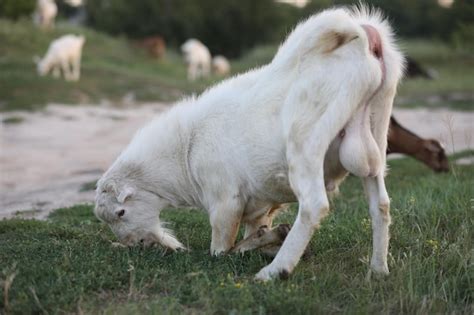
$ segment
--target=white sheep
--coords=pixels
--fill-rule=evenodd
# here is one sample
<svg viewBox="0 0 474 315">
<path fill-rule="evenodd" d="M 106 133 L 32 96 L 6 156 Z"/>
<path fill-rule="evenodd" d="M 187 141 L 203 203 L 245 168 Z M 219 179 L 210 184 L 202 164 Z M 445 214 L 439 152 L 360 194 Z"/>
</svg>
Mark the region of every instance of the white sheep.
<svg viewBox="0 0 474 315">
<path fill-rule="evenodd" d="M 34 22 L 42 28 L 50 28 L 54 27 L 54 21 L 57 14 L 58 10 L 57 6 L 54 0 L 37 0 L 36 10 L 33 16 L 34 18 Z"/>
<path fill-rule="evenodd" d="M 211 55 L 208 48 L 201 42 L 196 39 L 189 39 L 181 46 L 181 50 L 184 56 L 184 59 L 187 64 L 188 79 L 193 81 L 199 78 L 207 77 L 210 73 L 211 61 Z"/>
<path fill-rule="evenodd" d="M 37 70 L 39 75 L 43 76 L 47 74 L 51 71 L 55 78 L 60 78 L 60 71 L 62 70 L 64 78 L 68 81 L 76 81 L 80 79 L 80 72 L 82 49 L 85 42 L 85 37 L 81 35 L 80 36 L 74 35 L 65 35 L 53 41 L 52 41 L 45 55 L 41 60 L 36 59 L 37 65 Z"/>
<path fill-rule="evenodd" d="M 384 181 L 388 125 L 394 97 L 403 69 L 403 57 L 396 47 L 390 27 L 378 12 L 370 12 L 363 7 L 359 9 L 331 9 L 314 16 L 297 26 L 280 48 L 270 64 L 224 81 L 197 98 L 184 101 L 157 118 L 137 133 L 131 142 L 100 180 L 97 187 L 95 215 L 108 224 L 122 243 L 128 245 L 158 243 L 175 250 L 184 247 L 160 221 L 160 211 L 166 207 L 194 206 L 207 209 L 212 229 L 211 254 L 223 254 L 233 249 L 240 223 L 245 224 L 245 236 L 252 235 L 261 225 L 271 226 L 275 204 L 299 201 L 299 207 L 296 221 L 271 264 L 262 269 L 256 276 L 260 281 L 287 275 L 294 269 L 321 220 L 329 211 L 327 192 L 334 191 L 349 171 L 364 179 L 373 231 L 372 271 L 384 274 L 389 273 L 387 261 L 390 217 L 390 202 Z"/>
<path fill-rule="evenodd" d="M 218 75 L 223 76 L 228 75 L 230 72 L 231 67 L 229 62 L 228 59 L 223 56 L 219 55 L 217 55 L 213 57 L 212 62 L 212 68 L 214 73 Z"/>
</svg>

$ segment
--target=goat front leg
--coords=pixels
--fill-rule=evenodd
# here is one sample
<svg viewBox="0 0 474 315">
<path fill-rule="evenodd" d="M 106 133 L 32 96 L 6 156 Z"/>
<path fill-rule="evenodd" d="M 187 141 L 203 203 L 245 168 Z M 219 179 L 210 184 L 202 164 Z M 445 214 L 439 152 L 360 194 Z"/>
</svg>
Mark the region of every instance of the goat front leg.
<svg viewBox="0 0 474 315">
<path fill-rule="evenodd" d="M 234 203 L 226 206 L 219 206 L 213 207 L 210 213 L 210 221 L 212 229 L 211 250 L 211 255 L 217 255 L 226 253 L 234 246 L 242 217 L 243 210 L 240 204 Z"/>
<path fill-rule="evenodd" d="M 54 78 L 59 79 L 60 77 L 60 70 L 59 66 L 55 65 L 52 68 L 52 74 Z"/>
</svg>

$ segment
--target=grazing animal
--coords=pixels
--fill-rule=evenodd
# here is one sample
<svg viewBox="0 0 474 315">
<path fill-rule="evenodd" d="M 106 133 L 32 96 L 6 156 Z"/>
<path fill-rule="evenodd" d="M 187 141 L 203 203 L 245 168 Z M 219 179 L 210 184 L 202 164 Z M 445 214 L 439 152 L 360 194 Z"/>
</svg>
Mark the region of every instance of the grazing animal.
<svg viewBox="0 0 474 315">
<path fill-rule="evenodd" d="M 61 70 L 62 70 L 64 77 L 67 81 L 76 81 L 80 79 L 80 70 L 82 51 L 83 46 L 85 42 L 85 37 L 81 35 L 80 36 L 74 35 L 65 35 L 53 41 L 52 41 L 44 57 L 40 59 L 35 60 L 37 64 L 37 70 L 39 75 L 43 76 L 47 74 L 51 71 L 54 77 L 59 78 Z"/>
<path fill-rule="evenodd" d="M 437 78 L 438 76 L 437 72 L 435 70 L 431 69 L 425 69 L 414 59 L 408 56 L 406 58 L 406 67 L 405 76 L 408 78 L 415 78 L 420 77 L 426 79 L 432 80 Z"/>
<path fill-rule="evenodd" d="M 34 22 L 42 28 L 45 29 L 54 27 L 54 21 L 58 11 L 57 6 L 54 0 L 37 0 L 36 10 L 33 16 Z"/>
<path fill-rule="evenodd" d="M 184 56 L 184 59 L 187 64 L 188 80 L 193 81 L 200 78 L 208 77 L 210 73 L 211 63 L 211 55 L 208 48 L 202 43 L 196 39 L 189 39 L 181 46 L 181 50 Z"/>
<path fill-rule="evenodd" d="M 164 39 L 160 36 L 152 36 L 146 38 L 141 41 L 140 45 L 146 48 L 146 49 L 152 57 L 157 59 L 161 59 L 165 56 L 166 52 L 166 45 Z"/>
<path fill-rule="evenodd" d="M 228 59 L 223 56 L 219 55 L 216 56 L 212 58 L 212 68 L 214 73 L 218 75 L 223 76 L 228 75 L 230 72 L 231 67 L 229 62 Z"/>
<path fill-rule="evenodd" d="M 215 255 L 232 251 L 241 222 L 245 225 L 245 237 L 251 236 L 263 225 L 270 227 L 276 204 L 299 201 L 297 218 L 273 261 L 255 276 L 261 281 L 280 276 L 286 277 L 296 266 L 315 230 L 329 210 L 327 192 L 335 191 L 348 172 L 361 176 L 366 189 L 373 230 L 372 270 L 384 274 L 389 273 L 387 261 L 390 217 L 390 201 L 384 183 L 387 135 L 393 101 L 403 70 L 403 57 L 395 46 L 391 29 L 379 12 L 363 8 L 343 8 L 326 10 L 299 24 L 280 47 L 272 62 L 262 67 L 224 81 L 204 93 L 199 97 L 186 100 L 156 118 L 137 133 L 131 142 L 97 183 L 95 213 L 97 217 L 108 224 L 121 242 L 126 245 L 142 244 L 148 246 L 157 243 L 174 250 L 185 248 L 160 221 L 160 211 L 166 207 L 196 206 L 207 210 L 212 228 L 211 253 Z"/>
<path fill-rule="evenodd" d="M 388 136 L 388 142 L 387 153 L 402 153 L 413 157 L 424 163 L 436 172 L 449 172 L 449 162 L 443 147 L 436 139 L 422 139 L 412 132 L 400 125 L 396 119 L 392 116 L 390 120 L 390 126 Z"/>
</svg>

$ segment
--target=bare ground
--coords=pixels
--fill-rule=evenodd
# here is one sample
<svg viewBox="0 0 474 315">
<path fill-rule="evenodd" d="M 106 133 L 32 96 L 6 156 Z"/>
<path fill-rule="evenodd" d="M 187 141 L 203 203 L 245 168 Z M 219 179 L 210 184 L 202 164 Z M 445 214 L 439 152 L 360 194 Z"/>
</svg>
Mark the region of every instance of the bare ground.
<svg viewBox="0 0 474 315">
<path fill-rule="evenodd" d="M 119 109 L 108 106 L 81 106 L 51 105 L 41 112 L 12 112 L 0 114 L 1 125 L 0 134 L 0 218 L 14 216 L 19 214 L 23 217 L 45 218 L 49 210 L 81 203 L 92 203 L 94 194 L 93 184 L 120 153 L 131 139 L 136 130 L 155 115 L 171 105 L 156 103 Z M 422 109 L 396 109 L 394 114 L 401 124 L 425 138 L 435 138 L 443 143 L 449 153 L 474 148 L 474 112 L 458 112 L 445 109 L 434 110 Z M 5 123 L 12 120 L 17 123 Z"/>
</svg>

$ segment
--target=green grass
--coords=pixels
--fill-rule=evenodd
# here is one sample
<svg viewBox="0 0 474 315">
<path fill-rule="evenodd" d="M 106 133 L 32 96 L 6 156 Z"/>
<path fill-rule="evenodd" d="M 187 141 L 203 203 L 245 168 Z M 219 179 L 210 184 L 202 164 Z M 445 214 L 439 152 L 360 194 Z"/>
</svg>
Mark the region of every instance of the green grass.
<svg viewBox="0 0 474 315">
<path fill-rule="evenodd" d="M 451 174 L 434 174 L 421 164 L 409 159 L 391 161 L 392 172 L 386 182 L 392 199 L 392 213 L 391 240 L 389 262 L 391 273 L 387 278 L 366 278 L 371 244 L 370 222 L 359 181 L 351 177 L 342 187 L 341 195 L 334 201 L 333 210 L 309 245 L 313 254 L 301 261 L 289 280 L 260 283 L 254 281 L 253 276 L 260 268 L 269 263 L 268 259 L 256 253 L 240 256 L 211 257 L 209 253 L 210 231 L 207 217 L 203 212 L 195 210 L 165 210 L 161 216 L 172 224 L 179 239 L 193 249 L 189 253 L 165 253 L 162 249 L 116 248 L 110 245 L 115 239 L 107 227 L 97 221 L 93 215 L 91 206 L 81 205 L 53 212 L 47 221 L 15 219 L 0 221 L 0 243 L 1 279 L 5 280 L 9 275 L 16 274 L 9 292 L 9 310 L 13 313 L 67 313 L 74 312 L 118 314 L 143 313 L 195 314 L 232 313 L 255 314 L 373 313 L 412 314 L 472 313 L 474 306 L 474 241 L 473 226 L 474 166 L 456 166 Z M 279 222 L 292 222 L 296 211 L 294 206 L 279 218 Z M 2 297 L 0 308 L 6 308 Z M 0 296 L 6 294 L 2 285 Z"/>
</svg>

